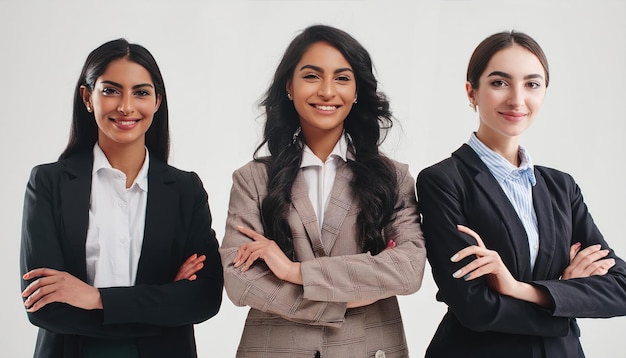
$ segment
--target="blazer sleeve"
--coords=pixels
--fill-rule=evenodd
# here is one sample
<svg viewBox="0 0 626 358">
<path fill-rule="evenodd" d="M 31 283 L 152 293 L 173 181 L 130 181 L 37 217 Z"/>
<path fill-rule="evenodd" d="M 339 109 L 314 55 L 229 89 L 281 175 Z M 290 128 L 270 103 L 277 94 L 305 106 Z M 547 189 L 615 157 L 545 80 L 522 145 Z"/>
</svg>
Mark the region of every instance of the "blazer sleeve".
<svg viewBox="0 0 626 358">
<path fill-rule="evenodd" d="M 547 173 L 546 180 L 555 202 L 555 212 L 558 218 L 565 218 L 557 221 L 571 223 L 557 228 L 557 235 L 571 244 L 578 242 L 582 243 L 582 248 L 597 244 L 601 245 L 602 249 L 608 249 L 610 254 L 606 257 L 615 259 L 615 265 L 604 275 L 596 275 L 584 278 L 565 280 L 553 280 L 537 281 L 533 283 L 543 287 L 551 294 L 555 305 L 553 313 L 555 316 L 585 318 L 605 318 L 626 315 L 626 264 L 609 246 L 595 224 L 584 201 L 580 188 L 571 176 L 564 173 L 553 171 L 551 175 Z M 562 201 L 559 193 L 563 193 Z"/>
<path fill-rule="evenodd" d="M 406 165 L 398 165 L 398 198 L 395 217 L 383 230 L 386 239 L 394 240 L 397 246 L 393 249 L 385 250 L 374 256 L 368 253 L 350 255 L 319 257 L 302 263 L 302 274 L 304 282 L 304 297 L 315 301 L 347 302 L 363 300 L 382 299 L 397 295 L 406 295 L 416 292 L 421 286 L 426 260 L 426 252 L 417 207 L 415 192 L 415 183 Z"/>
<path fill-rule="evenodd" d="M 175 282 L 139 284 L 130 287 L 100 288 L 103 304 L 104 324 L 144 323 L 168 327 L 200 323 L 214 316 L 220 309 L 223 287 L 223 278 L 221 262 L 218 250 L 219 245 L 211 226 L 212 222 L 207 194 L 197 174 L 191 173 L 180 187 L 189 185 L 189 188 L 181 188 L 180 192 L 187 191 L 191 196 L 181 196 L 181 207 L 178 213 L 172 212 L 167 215 L 186 215 L 178 221 L 183 222 L 186 229 L 176 228 L 186 233 L 182 259 L 174 263 L 177 270 L 188 257 L 195 253 L 199 255 L 206 255 L 204 267 L 196 273 L 197 279 L 193 281 L 181 280 Z M 151 266 L 161 265 L 156 261 Z M 167 212 L 168 208 L 160 208 Z M 185 209 L 190 204 L 190 210 Z M 170 253 L 165 253 L 168 258 Z"/>
<path fill-rule="evenodd" d="M 252 240 L 238 231 L 237 226 L 248 227 L 259 233 L 263 233 L 260 210 L 261 202 L 263 198 L 261 194 L 265 192 L 265 184 L 254 176 L 265 175 L 253 170 L 253 165 L 248 165 L 234 172 L 224 239 L 221 246 L 220 250 L 224 272 L 224 285 L 227 293 L 232 302 L 238 306 L 249 306 L 264 312 L 275 314 L 291 321 L 314 325 L 333 326 L 338 327 L 343 323 L 346 310 L 345 302 L 331 302 L 315 301 L 304 298 L 304 291 L 303 286 L 284 281 L 277 278 L 263 262 L 258 261 L 245 272 L 241 272 L 241 268 L 234 268 L 233 261 L 240 246 Z"/>
<path fill-rule="evenodd" d="M 59 213 L 54 208 L 53 202 L 57 201 L 58 177 L 54 166 L 38 166 L 33 169 L 26 189 L 22 223 L 22 233 L 20 255 L 20 267 L 21 275 L 35 268 L 45 267 L 63 271 L 68 271 L 68 263 L 65 258 L 65 249 L 61 242 Z M 117 338 L 146 336 L 159 334 L 161 330 L 157 326 L 141 324 L 114 325 L 103 325 L 103 310 L 85 310 L 62 303 L 55 302 L 47 305 L 33 313 L 27 312 L 30 323 L 56 333 L 62 334 L 81 335 L 102 338 Z M 21 280 L 23 291 L 32 281 Z"/>
<path fill-rule="evenodd" d="M 452 277 L 453 273 L 470 262 L 472 258 L 467 258 L 458 263 L 451 262 L 450 257 L 463 248 L 475 244 L 469 236 L 461 233 L 456 228 L 458 224 L 473 226 L 469 221 L 462 204 L 463 200 L 473 200 L 467 196 L 463 174 L 455 170 L 453 165 L 446 167 L 437 165 L 422 171 L 418 176 L 417 184 L 418 200 L 423 219 L 423 225 L 426 241 L 427 254 L 434 278 L 439 290 L 438 299 L 446 303 L 451 311 L 464 326 L 475 331 L 491 331 L 505 333 L 545 336 L 565 336 L 569 328 L 569 319 L 552 316 L 551 312 L 537 305 L 500 294 L 490 289 L 485 276 L 469 281 Z M 486 213 L 475 213 L 475 216 L 483 216 L 481 220 L 487 222 L 492 219 Z M 490 225 L 500 225 L 499 221 Z"/>
</svg>

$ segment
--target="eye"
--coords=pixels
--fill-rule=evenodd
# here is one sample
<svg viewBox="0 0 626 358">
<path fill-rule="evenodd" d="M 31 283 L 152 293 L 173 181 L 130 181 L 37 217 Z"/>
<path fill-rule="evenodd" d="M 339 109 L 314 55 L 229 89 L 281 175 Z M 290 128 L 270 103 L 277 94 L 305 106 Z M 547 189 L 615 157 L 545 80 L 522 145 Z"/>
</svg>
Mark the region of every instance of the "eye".
<svg viewBox="0 0 626 358">
<path fill-rule="evenodd" d="M 528 84 L 526 85 L 532 89 L 536 89 L 541 87 L 541 83 L 534 81 L 528 83 L 526 83 Z"/>
<path fill-rule="evenodd" d="M 314 80 L 319 79 L 319 76 L 317 74 L 313 73 L 307 73 L 302 76 L 303 79 L 308 80 Z"/>
<path fill-rule="evenodd" d="M 503 80 L 498 79 L 491 82 L 491 85 L 494 87 L 506 87 L 507 85 L 507 83 Z"/>
<path fill-rule="evenodd" d="M 342 82 L 347 82 L 351 80 L 351 78 L 349 76 L 345 75 L 340 75 L 336 77 L 336 80 Z"/>
<path fill-rule="evenodd" d="M 110 87 L 106 87 L 102 89 L 102 93 L 106 96 L 114 95 L 115 94 L 119 94 L 119 92 L 117 89 Z"/>
<path fill-rule="evenodd" d="M 150 96 L 151 94 L 152 93 L 146 90 L 137 90 L 134 94 L 141 97 Z"/>
</svg>

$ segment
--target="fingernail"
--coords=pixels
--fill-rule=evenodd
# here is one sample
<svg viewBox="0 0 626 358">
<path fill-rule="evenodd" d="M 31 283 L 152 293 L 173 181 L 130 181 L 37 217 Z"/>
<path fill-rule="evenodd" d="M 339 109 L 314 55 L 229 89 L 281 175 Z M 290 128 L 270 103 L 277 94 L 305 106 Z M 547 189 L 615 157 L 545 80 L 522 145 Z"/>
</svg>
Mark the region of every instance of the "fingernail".
<svg viewBox="0 0 626 358">
<path fill-rule="evenodd" d="M 450 259 L 450 261 L 455 262 L 458 257 L 458 254 L 453 255 Z"/>
<path fill-rule="evenodd" d="M 24 274 L 23 277 L 23 279 L 26 279 L 24 280 L 28 279 L 28 274 Z"/>
<path fill-rule="evenodd" d="M 464 274 L 463 278 L 466 282 L 470 276 L 470 273 L 469 273 L 465 275 Z"/>
<path fill-rule="evenodd" d="M 460 270 L 458 270 L 455 272 L 454 272 L 452 276 L 455 278 L 457 278 L 461 275 L 462 271 L 463 270 L 458 269 Z"/>
</svg>

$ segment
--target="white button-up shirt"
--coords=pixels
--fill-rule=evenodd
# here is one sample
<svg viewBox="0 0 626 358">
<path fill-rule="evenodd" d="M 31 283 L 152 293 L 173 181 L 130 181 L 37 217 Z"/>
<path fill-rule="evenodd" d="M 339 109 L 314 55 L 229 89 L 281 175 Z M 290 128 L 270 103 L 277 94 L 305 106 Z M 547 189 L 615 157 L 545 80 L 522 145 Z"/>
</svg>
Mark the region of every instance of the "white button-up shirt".
<svg viewBox="0 0 626 358">
<path fill-rule="evenodd" d="M 304 146 L 301 166 L 304 177 L 307 184 L 309 197 L 314 209 L 320 228 L 322 227 L 324 214 L 327 207 L 334 182 L 337 168 L 337 161 L 340 160 L 346 161 L 347 149 L 347 141 L 344 134 L 341 136 L 330 154 L 324 162 L 314 154 L 308 146 Z"/>
<path fill-rule="evenodd" d="M 126 176 L 122 171 L 112 168 L 102 149 L 96 144 L 93 151 L 94 159 L 92 175 L 91 200 L 89 214 L 89 223 L 85 248 L 87 269 L 88 283 L 96 287 L 125 287 L 134 285 L 144 234 L 146 206 L 147 202 L 149 154 L 147 148 L 144 163 L 132 185 L 127 190 L 126 185 Z"/>
</svg>

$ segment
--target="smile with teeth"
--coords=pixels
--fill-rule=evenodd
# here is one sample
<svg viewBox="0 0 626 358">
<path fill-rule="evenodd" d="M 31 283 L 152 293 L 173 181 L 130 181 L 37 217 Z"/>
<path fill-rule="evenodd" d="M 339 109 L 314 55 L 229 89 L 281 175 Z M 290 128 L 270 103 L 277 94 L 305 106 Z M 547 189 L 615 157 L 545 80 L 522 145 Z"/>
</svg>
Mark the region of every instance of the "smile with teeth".
<svg viewBox="0 0 626 358">
<path fill-rule="evenodd" d="M 139 119 L 128 120 L 116 119 L 110 119 L 113 121 L 118 124 L 125 126 L 133 125 L 139 121 Z"/>
<path fill-rule="evenodd" d="M 335 105 L 313 105 L 315 108 L 324 111 L 331 111 L 335 110 L 339 108 L 339 106 Z"/>
</svg>

